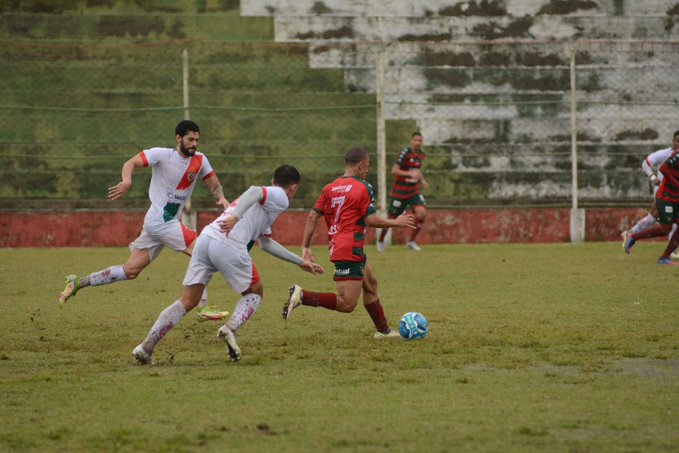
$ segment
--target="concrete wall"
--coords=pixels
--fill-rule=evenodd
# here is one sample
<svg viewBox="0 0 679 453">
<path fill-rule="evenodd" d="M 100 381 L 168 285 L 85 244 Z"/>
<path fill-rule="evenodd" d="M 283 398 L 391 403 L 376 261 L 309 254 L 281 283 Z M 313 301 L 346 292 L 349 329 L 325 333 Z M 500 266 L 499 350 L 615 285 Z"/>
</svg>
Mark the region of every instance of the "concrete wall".
<svg viewBox="0 0 679 453">
<path fill-rule="evenodd" d="M 569 241 L 569 227 L 570 211 L 566 209 L 550 209 L 482 209 L 430 211 L 429 218 L 417 241 L 423 244 L 438 243 L 544 243 Z M 63 247 L 126 246 L 139 235 L 143 222 L 144 211 L 128 212 L 117 211 L 103 212 L 80 212 L 69 213 L 32 213 L 4 212 L 0 218 L 0 247 Z M 620 232 L 627 229 L 647 212 L 642 209 L 587 209 L 586 214 L 586 241 L 614 241 L 620 239 Z M 301 245 L 303 225 L 308 212 L 287 212 L 280 216 L 273 228 L 274 237 L 283 244 L 297 246 Z M 314 245 L 326 244 L 325 226 L 320 222 L 315 238 Z M 212 212 L 199 213 L 199 229 L 214 219 L 216 214 Z M 405 236 L 403 231 L 395 231 L 394 243 L 405 243 Z M 367 243 L 373 245 L 375 231 L 369 228 Z"/>
<path fill-rule="evenodd" d="M 679 67 L 679 45 L 638 47 L 586 45 L 596 40 L 618 40 L 626 42 L 679 41 L 679 2 L 663 0 L 424 0 L 416 2 L 400 0 L 241 0 L 241 15 L 274 17 L 276 41 L 308 43 L 311 68 L 342 68 L 347 92 L 376 93 L 376 42 L 387 42 L 385 78 L 386 121 L 414 121 L 433 151 L 450 153 L 450 165 L 441 164 L 433 180 L 436 187 L 446 187 L 446 171 L 482 174 L 478 188 L 492 199 L 538 199 L 545 197 L 562 200 L 570 196 L 568 150 L 571 132 L 570 53 L 564 42 L 579 42 L 577 70 L 578 110 L 578 134 L 582 158 L 580 198 L 588 200 L 644 199 L 649 191 L 638 169 L 641 160 L 651 151 L 669 146 L 672 132 L 679 128 L 679 81 L 674 68 Z M 491 148 L 511 151 L 512 155 L 473 160 L 464 158 L 478 155 Z M 388 143 L 390 154 L 403 145 Z M 522 41 L 523 45 L 501 44 L 507 41 Z"/>
</svg>

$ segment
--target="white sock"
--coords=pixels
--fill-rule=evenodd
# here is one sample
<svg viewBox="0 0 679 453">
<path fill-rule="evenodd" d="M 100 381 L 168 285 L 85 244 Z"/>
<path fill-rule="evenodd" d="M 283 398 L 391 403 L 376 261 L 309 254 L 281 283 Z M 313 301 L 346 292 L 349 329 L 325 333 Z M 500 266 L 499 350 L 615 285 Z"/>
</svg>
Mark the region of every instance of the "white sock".
<svg viewBox="0 0 679 453">
<path fill-rule="evenodd" d="M 207 285 L 204 289 L 203 293 L 197 307 L 200 308 L 206 307 L 208 303 L 208 300 Z"/>
<path fill-rule="evenodd" d="M 119 281 L 128 280 L 125 274 L 123 265 L 118 265 L 116 266 L 112 266 L 106 269 L 91 274 L 82 279 L 81 280 L 79 287 L 90 286 L 96 286 L 105 285 Z"/>
<path fill-rule="evenodd" d="M 647 229 L 654 225 L 657 221 L 651 214 L 647 214 L 645 217 L 638 221 L 636 225 L 630 230 L 630 233 L 638 233 Z"/>
<path fill-rule="evenodd" d="M 186 313 L 185 309 L 177 299 L 175 302 L 163 310 L 149 332 L 142 344 L 143 349 L 150 353 L 152 353 L 157 343 L 174 327 L 179 323 Z"/>
<path fill-rule="evenodd" d="M 254 315 L 262 301 L 262 298 L 257 294 L 251 293 L 242 297 L 239 301 L 232 315 L 226 325 L 233 332 L 237 331 L 248 319 Z"/>
<path fill-rule="evenodd" d="M 672 235 L 674 234 L 677 229 L 677 224 L 673 222 L 671 231 L 669 235 L 669 239 L 671 239 Z"/>
</svg>

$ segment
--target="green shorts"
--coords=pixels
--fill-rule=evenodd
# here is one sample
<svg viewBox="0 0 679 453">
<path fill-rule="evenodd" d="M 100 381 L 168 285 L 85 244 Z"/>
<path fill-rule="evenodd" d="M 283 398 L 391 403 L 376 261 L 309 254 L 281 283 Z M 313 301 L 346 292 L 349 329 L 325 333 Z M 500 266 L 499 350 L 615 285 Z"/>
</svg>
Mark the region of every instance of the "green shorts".
<svg viewBox="0 0 679 453">
<path fill-rule="evenodd" d="M 364 260 L 360 262 L 356 262 L 340 261 L 334 262 L 335 267 L 335 271 L 333 279 L 334 281 L 349 280 L 362 280 L 364 275 L 363 270 L 365 266 L 366 259 L 364 256 Z"/>
<path fill-rule="evenodd" d="M 427 206 L 423 195 L 419 194 L 404 200 L 392 198 L 392 200 L 388 209 L 388 213 L 393 217 L 397 217 L 404 212 L 409 208 L 416 206 Z"/>
<path fill-rule="evenodd" d="M 656 204 L 658 211 L 658 215 L 657 219 L 659 223 L 667 225 L 673 223 L 679 219 L 679 203 L 675 203 L 666 201 L 660 199 L 656 199 Z"/>
</svg>

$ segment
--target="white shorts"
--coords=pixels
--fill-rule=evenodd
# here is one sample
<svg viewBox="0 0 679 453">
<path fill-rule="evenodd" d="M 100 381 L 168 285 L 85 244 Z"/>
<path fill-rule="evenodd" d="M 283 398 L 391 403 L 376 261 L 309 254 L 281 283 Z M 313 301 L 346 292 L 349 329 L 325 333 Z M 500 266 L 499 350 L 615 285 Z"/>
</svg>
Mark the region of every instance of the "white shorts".
<svg viewBox="0 0 679 453">
<path fill-rule="evenodd" d="M 182 253 L 195 240 L 197 233 L 183 225 L 181 222 L 175 219 L 168 222 L 158 223 L 145 221 L 142 231 L 139 237 L 129 244 L 129 249 L 148 250 L 151 262 L 157 257 L 165 246 Z"/>
<path fill-rule="evenodd" d="M 203 234 L 199 236 L 194 246 L 193 252 L 183 283 L 186 286 L 198 284 L 202 284 L 207 286 L 215 272 L 219 272 L 230 286 L 237 292 L 242 293 L 248 289 L 251 285 L 259 281 L 259 276 L 247 251 L 241 251 L 228 244 Z"/>
</svg>

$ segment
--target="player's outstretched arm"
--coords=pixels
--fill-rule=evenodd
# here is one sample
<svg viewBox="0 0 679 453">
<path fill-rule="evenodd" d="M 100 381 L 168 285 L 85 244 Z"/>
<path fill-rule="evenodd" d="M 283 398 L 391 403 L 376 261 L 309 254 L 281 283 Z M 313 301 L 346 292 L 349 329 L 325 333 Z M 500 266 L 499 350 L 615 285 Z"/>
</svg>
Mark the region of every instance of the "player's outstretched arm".
<svg viewBox="0 0 679 453">
<path fill-rule="evenodd" d="M 108 198 L 111 200 L 116 200 L 124 197 L 131 187 L 132 185 L 132 175 L 135 168 L 142 167 L 144 166 L 144 161 L 139 153 L 124 163 L 121 173 L 121 182 L 114 186 L 108 188 Z"/>
<path fill-rule="evenodd" d="M 391 227 L 415 229 L 415 217 L 409 213 L 405 212 L 395 219 L 383 218 L 376 214 L 366 217 L 366 223 L 369 227 L 378 228 L 391 228 Z"/>
<path fill-rule="evenodd" d="M 302 269 L 315 275 L 318 274 L 322 274 L 324 271 L 322 267 L 316 263 L 306 260 L 291 252 L 270 237 L 262 236 L 259 240 L 261 249 L 265 252 L 280 259 L 297 265 Z"/>
</svg>

